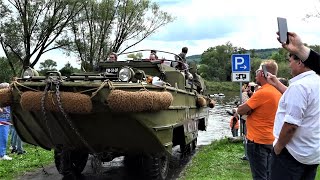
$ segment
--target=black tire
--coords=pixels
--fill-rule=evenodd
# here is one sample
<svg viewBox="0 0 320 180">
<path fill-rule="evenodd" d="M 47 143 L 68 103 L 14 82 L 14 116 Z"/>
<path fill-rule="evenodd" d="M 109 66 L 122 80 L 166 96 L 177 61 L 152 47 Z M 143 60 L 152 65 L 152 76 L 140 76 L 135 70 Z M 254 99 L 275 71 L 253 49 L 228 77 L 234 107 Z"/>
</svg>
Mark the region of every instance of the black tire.
<svg viewBox="0 0 320 180">
<path fill-rule="evenodd" d="M 96 174 L 100 174 L 102 171 L 102 162 L 100 157 L 95 155 L 93 155 L 91 159 L 91 167 L 94 173 Z"/>
<path fill-rule="evenodd" d="M 165 180 L 167 177 L 169 171 L 170 157 L 169 155 L 165 154 L 160 154 L 156 155 L 152 155 L 145 157 L 147 158 L 145 162 L 146 162 L 147 176 L 148 177 L 151 179 L 156 180 Z"/>
<path fill-rule="evenodd" d="M 143 164 L 144 158 L 142 155 L 126 155 L 123 162 L 126 170 L 129 176 L 132 177 L 134 178 L 132 179 L 142 179 L 141 176 L 143 176 L 144 166 Z"/>
<path fill-rule="evenodd" d="M 180 144 L 180 151 L 182 156 L 185 156 L 191 153 L 191 147 L 192 149 L 191 144 Z"/>
<path fill-rule="evenodd" d="M 195 138 L 191 143 L 191 150 L 193 153 L 196 149 L 197 145 L 197 138 Z"/>
<path fill-rule="evenodd" d="M 57 169 L 59 173 L 65 176 L 69 176 L 70 174 L 79 175 L 81 174 L 85 167 L 88 159 L 88 153 L 81 152 L 75 151 L 67 151 L 55 150 L 54 153 L 55 164 Z"/>
</svg>

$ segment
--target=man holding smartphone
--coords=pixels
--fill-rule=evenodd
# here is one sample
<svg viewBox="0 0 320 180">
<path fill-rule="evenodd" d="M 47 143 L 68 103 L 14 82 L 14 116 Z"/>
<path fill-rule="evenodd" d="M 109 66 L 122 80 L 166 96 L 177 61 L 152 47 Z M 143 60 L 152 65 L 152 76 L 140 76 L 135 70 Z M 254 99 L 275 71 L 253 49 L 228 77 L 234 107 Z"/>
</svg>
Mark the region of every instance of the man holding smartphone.
<svg viewBox="0 0 320 180">
<path fill-rule="evenodd" d="M 295 55 L 299 58 L 300 58 L 302 62 L 306 65 L 312 70 L 316 72 L 316 73 L 320 75 L 320 54 L 311 49 L 303 44 L 300 37 L 295 33 L 293 32 L 288 32 L 288 35 L 289 43 L 281 43 L 283 48 L 284 48 L 290 52 L 290 53 Z M 279 41 L 279 36 L 278 39 Z"/>
<path fill-rule="evenodd" d="M 320 58 L 319 54 L 309 48 L 304 46 L 299 36 L 294 33 L 288 33 L 289 39 L 289 44 L 282 43 L 282 46 L 290 52 L 289 65 L 293 77 L 288 88 L 284 85 L 273 75 L 268 75 L 268 82 L 277 88 L 283 94 L 279 104 L 275 119 L 274 132 L 275 139 L 272 157 L 272 172 L 271 177 L 273 180 L 306 179 L 315 179 L 318 166 L 320 162 L 320 105 L 319 101 L 320 97 L 320 76 L 315 73 L 320 74 Z"/>
<path fill-rule="evenodd" d="M 273 132 L 273 128 L 275 115 L 278 105 L 281 94 L 277 89 L 268 83 L 265 77 L 261 66 L 256 72 L 256 83 L 261 86 L 247 101 L 239 106 L 237 112 L 241 115 L 248 115 L 246 123 L 247 129 L 247 153 L 250 165 L 252 176 L 254 180 L 261 179 L 270 179 L 271 162 L 271 158 L 272 144 L 274 140 Z M 276 75 L 278 70 L 278 64 L 273 60 L 267 60 L 263 61 L 261 65 L 265 65 L 268 72 Z"/>
</svg>

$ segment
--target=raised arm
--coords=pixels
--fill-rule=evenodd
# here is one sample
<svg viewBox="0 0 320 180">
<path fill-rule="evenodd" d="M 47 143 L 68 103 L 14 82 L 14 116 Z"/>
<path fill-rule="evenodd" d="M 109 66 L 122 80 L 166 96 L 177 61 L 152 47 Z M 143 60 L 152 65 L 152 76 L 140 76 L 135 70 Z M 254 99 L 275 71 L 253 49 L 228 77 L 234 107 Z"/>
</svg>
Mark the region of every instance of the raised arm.
<svg viewBox="0 0 320 180">
<path fill-rule="evenodd" d="M 283 43 L 282 42 L 282 47 L 289 51 L 292 54 L 294 54 L 298 56 L 304 63 L 318 74 L 320 74 L 320 54 L 311 49 L 303 44 L 300 37 L 295 33 L 293 32 L 288 32 L 289 42 L 289 44 Z M 278 39 L 279 41 L 279 37 L 277 37 Z"/>
</svg>

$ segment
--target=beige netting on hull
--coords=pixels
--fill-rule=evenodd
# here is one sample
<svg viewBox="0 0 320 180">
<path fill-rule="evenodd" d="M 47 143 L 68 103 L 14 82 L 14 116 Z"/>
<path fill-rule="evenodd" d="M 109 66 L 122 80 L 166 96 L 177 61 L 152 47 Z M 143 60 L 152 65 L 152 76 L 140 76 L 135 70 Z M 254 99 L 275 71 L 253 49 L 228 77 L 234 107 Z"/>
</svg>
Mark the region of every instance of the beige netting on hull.
<svg viewBox="0 0 320 180">
<path fill-rule="evenodd" d="M 60 92 L 60 97 L 62 105 L 63 110 L 68 113 L 87 113 L 91 112 L 92 108 L 92 102 L 90 96 L 84 94 L 68 92 Z M 22 93 L 20 101 L 20 103 L 23 109 L 29 111 L 42 111 L 41 100 L 44 94 L 43 92 L 38 92 L 28 91 L 23 93 Z M 58 105 L 57 98 L 54 92 L 48 92 L 44 101 L 45 103 L 45 110 L 48 111 L 59 112 L 60 110 Z"/>
<path fill-rule="evenodd" d="M 133 112 L 154 111 L 158 111 L 166 109 L 170 106 L 173 100 L 173 97 L 171 93 L 166 91 L 162 92 L 157 92 L 144 90 L 135 92 L 131 92 L 120 90 L 112 90 L 108 97 L 107 98 L 108 105 L 112 111 L 119 112 Z"/>
<path fill-rule="evenodd" d="M 0 89 L 0 107 L 4 107 L 9 106 L 12 104 L 12 93 L 11 89 Z"/>
</svg>

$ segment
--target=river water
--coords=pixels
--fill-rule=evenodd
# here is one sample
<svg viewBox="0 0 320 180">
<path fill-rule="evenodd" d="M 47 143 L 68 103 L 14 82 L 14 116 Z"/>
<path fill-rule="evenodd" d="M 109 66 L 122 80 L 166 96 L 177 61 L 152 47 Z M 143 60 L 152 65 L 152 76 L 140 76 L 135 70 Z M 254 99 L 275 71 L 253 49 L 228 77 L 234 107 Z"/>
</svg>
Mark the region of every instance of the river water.
<svg viewBox="0 0 320 180">
<path fill-rule="evenodd" d="M 232 137 L 231 131 L 230 130 L 229 123 L 231 116 L 225 111 L 230 110 L 235 106 L 235 101 L 239 101 L 239 96 L 236 95 L 240 94 L 232 93 L 227 93 L 226 92 L 225 97 L 221 97 L 215 98 L 216 104 L 214 108 L 212 109 L 208 109 L 209 113 L 208 123 L 207 130 L 205 131 L 199 131 L 198 138 L 198 145 L 207 145 L 211 143 L 212 141 L 220 139 L 227 137 Z"/>
</svg>

